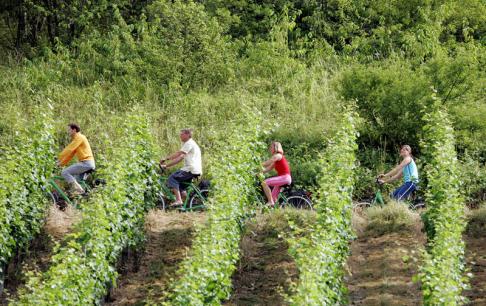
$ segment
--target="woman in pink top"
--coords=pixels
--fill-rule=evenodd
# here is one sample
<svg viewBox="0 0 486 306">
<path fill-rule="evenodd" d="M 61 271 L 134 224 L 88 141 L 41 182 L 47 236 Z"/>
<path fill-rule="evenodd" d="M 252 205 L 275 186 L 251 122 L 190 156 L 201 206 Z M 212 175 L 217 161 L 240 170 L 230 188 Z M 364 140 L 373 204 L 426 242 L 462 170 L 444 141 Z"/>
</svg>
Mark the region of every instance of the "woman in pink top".
<svg viewBox="0 0 486 306">
<path fill-rule="evenodd" d="M 274 169 L 277 173 L 277 176 L 271 177 L 265 180 L 262 184 L 263 189 L 265 194 L 267 198 L 267 205 L 272 207 L 274 206 L 280 192 L 281 186 L 287 185 L 291 184 L 291 175 L 290 168 L 284 155 L 281 143 L 277 142 L 272 142 L 270 146 L 269 150 L 271 154 L 271 158 L 264 162 L 262 165 L 264 168 L 263 173 L 267 173 Z"/>
</svg>

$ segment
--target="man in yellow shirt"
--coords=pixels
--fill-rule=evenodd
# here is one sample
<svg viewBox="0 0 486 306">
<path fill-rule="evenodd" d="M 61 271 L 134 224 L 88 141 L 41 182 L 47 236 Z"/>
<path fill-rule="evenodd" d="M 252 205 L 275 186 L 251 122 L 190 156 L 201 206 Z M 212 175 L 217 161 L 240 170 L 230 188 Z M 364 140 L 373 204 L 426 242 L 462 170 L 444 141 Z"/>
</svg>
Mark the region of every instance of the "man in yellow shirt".
<svg viewBox="0 0 486 306">
<path fill-rule="evenodd" d="M 95 169 L 95 163 L 91 148 L 86 136 L 80 133 L 80 127 L 76 124 L 72 123 L 68 125 L 68 132 L 71 138 L 71 142 L 60 154 L 58 164 L 60 166 L 66 166 L 71 160 L 76 155 L 78 162 L 62 170 L 61 174 L 66 181 L 71 187 L 74 194 L 84 194 L 84 190 L 77 181 L 75 178 L 88 171 Z"/>
</svg>

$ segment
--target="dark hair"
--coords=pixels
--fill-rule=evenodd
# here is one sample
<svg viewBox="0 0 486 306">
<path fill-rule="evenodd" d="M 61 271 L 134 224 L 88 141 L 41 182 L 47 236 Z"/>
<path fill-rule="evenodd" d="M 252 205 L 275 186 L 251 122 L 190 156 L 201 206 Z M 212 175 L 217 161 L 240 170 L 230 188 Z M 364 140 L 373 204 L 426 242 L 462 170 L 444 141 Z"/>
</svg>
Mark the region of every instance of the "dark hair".
<svg viewBox="0 0 486 306">
<path fill-rule="evenodd" d="M 71 123 L 67 125 L 72 129 L 74 129 L 77 131 L 75 132 L 80 132 L 80 128 L 79 125 L 78 125 L 74 123 Z"/>
</svg>

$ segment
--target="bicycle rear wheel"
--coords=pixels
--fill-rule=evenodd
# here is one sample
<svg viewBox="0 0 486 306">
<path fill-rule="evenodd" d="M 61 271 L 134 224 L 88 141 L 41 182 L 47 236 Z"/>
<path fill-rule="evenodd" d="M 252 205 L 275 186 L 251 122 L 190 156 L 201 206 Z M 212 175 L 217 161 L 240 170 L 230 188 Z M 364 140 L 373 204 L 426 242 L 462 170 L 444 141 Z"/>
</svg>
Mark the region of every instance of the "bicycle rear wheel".
<svg viewBox="0 0 486 306">
<path fill-rule="evenodd" d="M 294 196 L 289 196 L 284 203 L 284 207 L 290 206 L 291 207 L 298 209 L 306 209 L 313 210 L 312 202 L 307 197 L 298 195 L 292 195 Z"/>
<path fill-rule="evenodd" d="M 192 192 L 189 201 L 188 208 L 189 210 L 198 209 L 204 209 L 205 202 L 207 198 L 209 193 L 209 189 L 202 189 L 198 192 L 200 193 L 199 195 L 196 191 Z"/>
</svg>

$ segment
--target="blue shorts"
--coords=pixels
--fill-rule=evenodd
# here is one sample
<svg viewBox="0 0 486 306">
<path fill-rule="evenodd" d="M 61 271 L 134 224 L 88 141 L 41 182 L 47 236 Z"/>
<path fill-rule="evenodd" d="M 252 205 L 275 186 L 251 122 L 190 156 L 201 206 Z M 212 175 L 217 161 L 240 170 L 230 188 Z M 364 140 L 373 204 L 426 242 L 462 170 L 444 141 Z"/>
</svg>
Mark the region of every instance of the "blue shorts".
<svg viewBox="0 0 486 306">
<path fill-rule="evenodd" d="M 181 170 L 178 170 L 170 175 L 168 179 L 167 184 L 169 187 L 177 189 L 181 191 L 185 190 L 190 183 L 191 183 L 192 179 L 200 175 L 195 175 L 190 172 L 185 171 Z"/>
<path fill-rule="evenodd" d="M 413 192 L 417 190 L 415 183 L 411 182 L 407 182 L 395 190 L 391 195 L 392 198 L 398 201 L 402 201 L 408 199 L 408 198 Z"/>
</svg>

